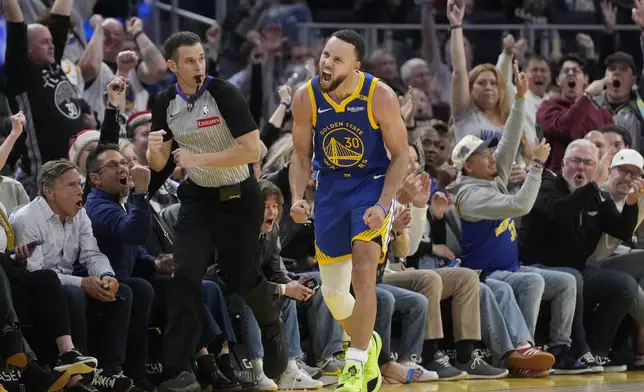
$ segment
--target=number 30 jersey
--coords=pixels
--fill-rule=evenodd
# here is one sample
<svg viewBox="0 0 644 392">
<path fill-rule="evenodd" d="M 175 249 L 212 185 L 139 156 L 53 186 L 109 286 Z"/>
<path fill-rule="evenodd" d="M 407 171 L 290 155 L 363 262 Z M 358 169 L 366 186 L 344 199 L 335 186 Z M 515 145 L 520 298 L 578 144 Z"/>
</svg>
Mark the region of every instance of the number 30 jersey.
<svg viewBox="0 0 644 392">
<path fill-rule="evenodd" d="M 325 93 L 320 90 L 317 76 L 308 82 L 308 89 L 312 106 L 312 118 L 314 150 L 313 161 L 313 168 L 321 176 L 332 173 L 342 173 L 344 177 L 352 177 L 377 176 L 385 174 L 390 162 L 379 127 L 374 118 L 372 106 L 373 96 L 378 79 L 367 73 L 358 72 L 359 82 L 353 93 L 339 104 L 334 101 Z"/>
</svg>

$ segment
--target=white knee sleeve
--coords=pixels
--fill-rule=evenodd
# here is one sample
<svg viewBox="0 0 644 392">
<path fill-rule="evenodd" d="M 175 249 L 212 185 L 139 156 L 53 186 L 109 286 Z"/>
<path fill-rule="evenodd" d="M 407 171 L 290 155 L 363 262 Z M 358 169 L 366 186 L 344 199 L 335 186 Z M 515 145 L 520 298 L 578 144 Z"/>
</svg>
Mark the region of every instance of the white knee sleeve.
<svg viewBox="0 0 644 392">
<path fill-rule="evenodd" d="M 323 265 L 319 265 L 321 281 L 321 292 L 329 310 L 336 320 L 343 320 L 351 316 L 355 302 L 355 300 L 350 293 L 350 289 L 352 272 L 352 263 L 350 259 L 336 263 Z"/>
</svg>

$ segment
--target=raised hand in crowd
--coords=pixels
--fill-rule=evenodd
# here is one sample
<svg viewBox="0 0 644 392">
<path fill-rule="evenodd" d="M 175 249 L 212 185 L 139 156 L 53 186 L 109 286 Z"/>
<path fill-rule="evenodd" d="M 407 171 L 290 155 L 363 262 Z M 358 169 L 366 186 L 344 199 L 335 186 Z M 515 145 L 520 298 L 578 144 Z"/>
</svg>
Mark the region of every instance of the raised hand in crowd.
<svg viewBox="0 0 644 392">
<path fill-rule="evenodd" d="M 604 22 L 606 31 L 608 33 L 613 33 L 617 22 L 617 7 L 611 2 L 606 0 L 602 0 L 600 4 Z"/>
<path fill-rule="evenodd" d="M 278 24 L 273 24 L 266 27 L 262 30 L 263 44 L 266 54 L 270 56 L 274 56 L 281 52 L 285 42 L 287 41 L 287 37 L 282 37 L 282 26 Z"/>
<path fill-rule="evenodd" d="M 416 173 L 410 173 L 405 179 L 401 187 L 397 193 L 396 198 L 398 202 L 403 205 L 407 205 L 411 203 L 417 195 L 420 190 L 420 174 Z"/>
<path fill-rule="evenodd" d="M 409 127 L 414 126 L 414 117 L 416 112 L 417 106 L 417 91 L 413 87 L 409 86 L 407 92 L 404 97 L 400 97 L 398 98 L 401 109 L 401 115 L 405 123 Z"/>
<path fill-rule="evenodd" d="M 436 192 L 433 196 L 431 201 L 430 208 L 433 217 L 437 219 L 443 219 L 444 215 L 449 207 L 449 200 L 446 195 L 442 192 Z"/>
<path fill-rule="evenodd" d="M 103 24 L 104 20 L 104 18 L 99 14 L 93 14 L 89 20 L 90 27 L 93 29 L 95 29 Z"/>
<path fill-rule="evenodd" d="M 125 104 L 126 79 L 121 76 L 116 76 L 106 87 L 108 101 L 111 105 L 116 107 L 120 107 Z"/>
<path fill-rule="evenodd" d="M 462 1 L 460 3 L 455 0 L 448 0 L 447 5 L 447 16 L 451 26 L 458 25 L 462 25 L 464 14 L 464 5 Z"/>
<path fill-rule="evenodd" d="M 543 165 L 549 157 L 551 149 L 550 145 L 547 143 L 545 137 L 541 141 L 535 140 L 535 144 L 532 149 L 533 160 L 537 160 L 539 164 Z"/>
<path fill-rule="evenodd" d="M 115 294 L 109 288 L 109 284 L 106 288 L 103 281 L 97 277 L 93 276 L 84 277 L 81 282 L 81 288 L 86 294 L 95 299 L 102 302 L 114 302 L 116 299 Z"/>
<path fill-rule="evenodd" d="M 595 59 L 596 57 L 595 44 L 592 38 L 588 34 L 580 33 L 575 36 L 580 47 L 584 49 L 585 55 L 587 59 Z"/>
<path fill-rule="evenodd" d="M 207 44 L 205 47 L 207 51 L 207 55 L 213 60 L 217 60 L 218 55 L 220 48 L 221 43 L 222 31 L 221 26 L 215 21 L 213 25 L 206 30 L 206 36 Z"/>
<path fill-rule="evenodd" d="M 22 111 L 20 111 L 16 114 L 11 116 L 10 119 L 12 127 L 11 130 L 11 134 L 17 137 L 21 135 L 23 131 L 25 123 L 25 117 Z"/>
<path fill-rule="evenodd" d="M 130 170 L 130 176 L 135 190 L 141 192 L 147 192 L 149 185 L 151 176 L 150 169 L 144 166 L 138 165 L 134 165 Z"/>
<path fill-rule="evenodd" d="M 283 85 L 278 88 L 278 93 L 280 98 L 280 102 L 284 102 L 286 105 L 290 105 L 292 100 L 292 87 L 287 85 Z"/>
<path fill-rule="evenodd" d="M 446 163 L 439 167 L 437 171 L 437 175 L 436 179 L 439 190 L 443 190 L 455 180 L 457 176 L 458 172 L 455 167 Z"/>
<path fill-rule="evenodd" d="M 619 149 L 615 147 L 609 147 L 605 152 L 598 163 L 596 181 L 598 184 L 602 184 L 607 180 L 610 168 L 613 158 Z"/>
<path fill-rule="evenodd" d="M 396 212 L 392 226 L 394 232 L 399 233 L 408 228 L 411 222 L 411 215 L 410 208 L 406 205 L 398 205 L 396 208 Z"/>
<path fill-rule="evenodd" d="M 142 31 L 143 31 L 143 24 L 142 20 L 138 17 L 133 17 L 126 21 L 126 30 L 130 35 L 134 36 L 138 33 Z"/>
<path fill-rule="evenodd" d="M 139 60 L 137 54 L 133 51 L 128 50 L 122 51 L 117 55 L 117 67 L 118 75 L 126 77 L 130 70 L 134 69 L 138 63 Z"/>
<path fill-rule="evenodd" d="M 425 172 L 418 175 L 418 180 L 416 189 L 416 193 L 412 200 L 412 205 L 417 208 L 422 208 L 426 207 L 430 197 L 431 191 L 432 181 L 428 173 Z"/>
<path fill-rule="evenodd" d="M 632 183 L 631 189 L 626 199 L 626 203 L 630 205 L 636 204 L 641 196 L 644 195 L 644 180 L 640 179 L 634 179 Z"/>
<path fill-rule="evenodd" d="M 631 16 L 633 21 L 638 25 L 639 25 L 640 29 L 644 30 L 644 0 L 634 0 L 633 8 L 632 11 Z"/>
<path fill-rule="evenodd" d="M 609 81 L 607 77 L 604 77 L 604 78 L 597 80 L 594 81 L 586 88 L 585 93 L 591 96 L 597 96 L 603 93 L 604 89 L 605 89 L 608 82 Z"/>
<path fill-rule="evenodd" d="M 508 183 L 511 184 L 519 183 L 525 180 L 527 174 L 523 167 L 522 166 L 517 164 L 513 164 L 511 168 L 510 173 L 508 179 Z"/>
<path fill-rule="evenodd" d="M 519 65 L 516 59 L 513 64 L 513 70 L 515 79 L 516 89 L 516 99 L 520 100 L 524 98 L 526 93 L 528 90 L 530 77 L 527 73 L 519 71 Z"/>
</svg>

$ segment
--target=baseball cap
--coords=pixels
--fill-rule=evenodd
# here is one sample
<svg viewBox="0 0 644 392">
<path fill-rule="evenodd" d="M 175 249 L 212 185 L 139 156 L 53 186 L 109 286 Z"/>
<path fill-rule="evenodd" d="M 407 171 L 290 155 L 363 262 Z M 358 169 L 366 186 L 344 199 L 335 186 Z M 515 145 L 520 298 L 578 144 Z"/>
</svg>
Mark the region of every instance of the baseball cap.
<svg viewBox="0 0 644 392">
<path fill-rule="evenodd" d="M 637 74 L 635 63 L 633 57 L 629 54 L 625 52 L 620 51 L 612 54 L 606 57 L 605 62 L 605 66 L 608 67 L 617 62 L 621 62 L 626 64 L 632 69 L 633 73 Z"/>
<path fill-rule="evenodd" d="M 487 148 L 497 147 L 498 141 L 497 137 L 487 141 L 485 141 L 473 135 L 467 135 L 459 141 L 452 151 L 452 161 L 455 167 L 460 171 L 463 167 L 465 162 L 471 155 L 482 151 Z"/>
<path fill-rule="evenodd" d="M 621 149 L 613 158 L 611 164 L 611 168 L 623 165 L 633 165 L 637 167 L 641 170 L 642 174 L 644 174 L 644 157 L 637 151 L 633 149 Z"/>
</svg>

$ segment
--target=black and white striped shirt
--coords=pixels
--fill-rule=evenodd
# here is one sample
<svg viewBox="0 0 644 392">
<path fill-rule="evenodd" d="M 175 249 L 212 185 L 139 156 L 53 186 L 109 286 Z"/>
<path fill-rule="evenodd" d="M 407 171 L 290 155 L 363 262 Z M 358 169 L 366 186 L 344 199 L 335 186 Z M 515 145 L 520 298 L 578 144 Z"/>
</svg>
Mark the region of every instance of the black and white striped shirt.
<svg viewBox="0 0 644 392">
<path fill-rule="evenodd" d="M 166 130 L 165 140 L 175 139 L 179 146 L 197 154 L 220 152 L 231 148 L 237 143 L 235 139 L 258 128 L 251 114 L 245 99 L 235 86 L 222 79 L 207 77 L 198 94 L 191 99 L 185 96 L 176 84 L 160 94 L 156 97 L 152 114 L 152 131 Z M 248 178 L 251 174 L 248 164 L 239 166 L 227 167 L 202 166 L 186 169 L 189 178 L 198 185 L 204 187 L 217 187 L 237 184 Z"/>
</svg>

